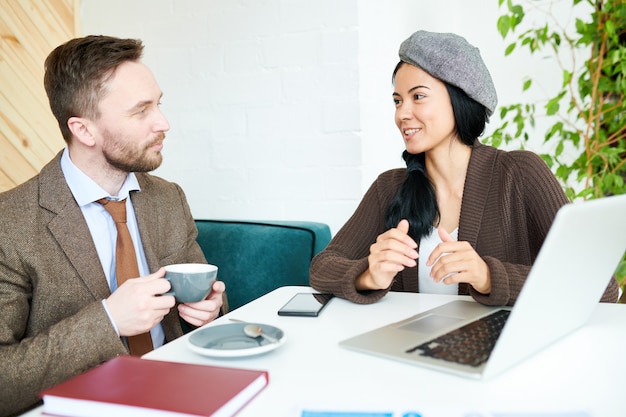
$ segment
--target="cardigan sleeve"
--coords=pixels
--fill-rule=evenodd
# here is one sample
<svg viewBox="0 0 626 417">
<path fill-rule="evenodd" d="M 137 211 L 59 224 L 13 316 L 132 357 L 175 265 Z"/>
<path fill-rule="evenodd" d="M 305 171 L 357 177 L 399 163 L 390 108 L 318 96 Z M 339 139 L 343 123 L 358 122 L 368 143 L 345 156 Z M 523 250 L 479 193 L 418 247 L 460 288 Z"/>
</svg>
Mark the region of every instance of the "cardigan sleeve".
<svg viewBox="0 0 626 417">
<path fill-rule="evenodd" d="M 354 213 L 331 241 L 327 247 L 312 260 L 310 271 L 310 284 L 316 290 L 325 293 L 330 293 L 357 303 L 372 303 L 382 298 L 389 290 L 356 291 L 355 281 L 368 267 L 368 259 L 370 246 L 375 242 L 378 235 L 386 231 L 385 220 L 385 215 L 389 201 L 400 183 L 405 179 L 405 169 L 397 169 L 381 174 L 368 190 Z"/>
</svg>

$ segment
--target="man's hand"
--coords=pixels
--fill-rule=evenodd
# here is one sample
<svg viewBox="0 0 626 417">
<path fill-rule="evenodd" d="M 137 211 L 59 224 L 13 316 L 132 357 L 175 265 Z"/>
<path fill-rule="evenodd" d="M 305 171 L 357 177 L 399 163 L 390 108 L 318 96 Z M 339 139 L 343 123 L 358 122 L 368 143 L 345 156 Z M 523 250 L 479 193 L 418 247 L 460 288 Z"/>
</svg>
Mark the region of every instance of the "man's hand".
<svg viewBox="0 0 626 417">
<path fill-rule="evenodd" d="M 142 277 L 129 279 L 125 282 L 105 300 L 109 312 L 121 336 L 131 336 L 146 332 L 159 323 L 175 304 L 174 296 L 161 296 L 171 288 L 170 283 L 164 279 L 165 269 L 161 268 L 155 273 Z"/>
<path fill-rule="evenodd" d="M 179 304 L 178 309 L 180 317 L 192 325 L 199 327 L 215 319 L 218 315 L 223 302 L 222 296 L 225 290 L 225 284 L 221 281 L 214 281 L 211 292 L 206 299 L 198 302 Z"/>
</svg>

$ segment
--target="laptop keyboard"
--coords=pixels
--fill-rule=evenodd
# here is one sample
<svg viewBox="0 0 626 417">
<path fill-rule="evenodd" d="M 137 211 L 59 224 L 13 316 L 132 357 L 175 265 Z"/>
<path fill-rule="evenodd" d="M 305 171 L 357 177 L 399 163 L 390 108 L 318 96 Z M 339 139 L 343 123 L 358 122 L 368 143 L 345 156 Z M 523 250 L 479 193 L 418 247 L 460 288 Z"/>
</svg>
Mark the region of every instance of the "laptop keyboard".
<svg viewBox="0 0 626 417">
<path fill-rule="evenodd" d="M 499 310 L 491 314 L 413 348 L 409 349 L 407 353 L 420 351 L 420 355 L 477 367 L 486 362 L 499 336 L 510 313 L 510 310 Z"/>
</svg>

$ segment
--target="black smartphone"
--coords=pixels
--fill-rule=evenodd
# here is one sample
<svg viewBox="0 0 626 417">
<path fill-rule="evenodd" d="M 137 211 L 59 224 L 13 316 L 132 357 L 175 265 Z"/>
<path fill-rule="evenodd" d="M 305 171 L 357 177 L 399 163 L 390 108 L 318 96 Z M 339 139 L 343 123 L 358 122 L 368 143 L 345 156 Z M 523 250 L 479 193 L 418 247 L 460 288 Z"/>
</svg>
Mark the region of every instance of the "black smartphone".
<svg viewBox="0 0 626 417">
<path fill-rule="evenodd" d="M 283 306 L 278 311 L 278 315 L 285 316 L 317 317 L 323 309 L 333 297 L 331 294 L 311 293 L 297 293 Z"/>
</svg>

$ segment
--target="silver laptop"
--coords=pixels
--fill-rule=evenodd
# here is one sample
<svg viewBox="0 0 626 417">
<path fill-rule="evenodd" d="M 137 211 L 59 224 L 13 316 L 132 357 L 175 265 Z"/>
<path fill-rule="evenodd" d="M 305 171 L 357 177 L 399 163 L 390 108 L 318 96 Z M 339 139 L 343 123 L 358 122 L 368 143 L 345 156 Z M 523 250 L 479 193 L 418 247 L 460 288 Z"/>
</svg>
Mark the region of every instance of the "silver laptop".
<svg viewBox="0 0 626 417">
<path fill-rule="evenodd" d="M 340 342 L 341 347 L 474 378 L 488 378 L 510 367 L 583 325 L 588 319 L 601 297 L 626 250 L 626 194 L 566 205 L 559 210 L 514 307 L 488 307 L 473 301 L 454 301 L 398 322 L 390 324 Z M 464 353 L 464 347 L 447 348 L 451 338 L 458 343 L 484 342 L 487 346 L 479 349 L 473 348 L 471 354 Z"/>
</svg>

